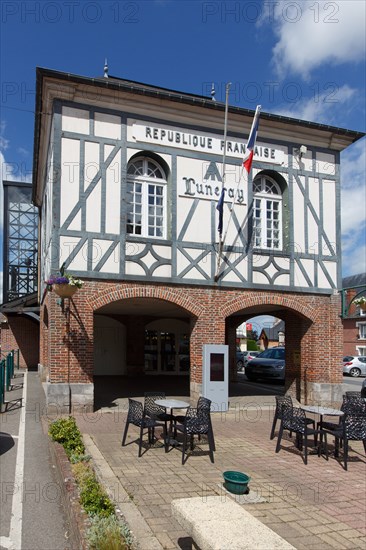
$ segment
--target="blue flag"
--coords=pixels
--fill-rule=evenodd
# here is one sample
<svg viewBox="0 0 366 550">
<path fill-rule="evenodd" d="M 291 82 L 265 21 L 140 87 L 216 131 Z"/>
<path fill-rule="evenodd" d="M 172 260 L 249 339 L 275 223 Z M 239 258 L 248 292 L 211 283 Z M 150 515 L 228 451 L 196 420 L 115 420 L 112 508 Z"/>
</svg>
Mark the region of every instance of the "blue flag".
<svg viewBox="0 0 366 550">
<path fill-rule="evenodd" d="M 220 235 L 222 235 L 223 227 L 223 213 L 224 203 L 225 193 L 225 189 L 223 186 L 219 200 L 216 207 L 219 213 L 219 218 L 218 231 Z"/>
</svg>

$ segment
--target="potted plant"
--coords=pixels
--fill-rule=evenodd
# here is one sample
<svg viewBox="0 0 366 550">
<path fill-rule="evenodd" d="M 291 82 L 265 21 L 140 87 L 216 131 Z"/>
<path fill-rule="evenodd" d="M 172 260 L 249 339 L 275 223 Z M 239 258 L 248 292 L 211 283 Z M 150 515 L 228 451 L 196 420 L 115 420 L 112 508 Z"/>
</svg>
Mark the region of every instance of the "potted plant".
<svg viewBox="0 0 366 550">
<path fill-rule="evenodd" d="M 62 298 L 69 298 L 73 296 L 83 285 L 83 281 L 71 275 L 65 273 L 60 276 L 52 276 L 47 280 L 45 282 L 49 290 L 54 290 L 57 295 Z"/>
<path fill-rule="evenodd" d="M 364 311 L 366 311 L 366 296 L 363 296 L 361 297 L 354 300 L 353 299 L 353 303 L 357 306 L 358 306 Z"/>
</svg>

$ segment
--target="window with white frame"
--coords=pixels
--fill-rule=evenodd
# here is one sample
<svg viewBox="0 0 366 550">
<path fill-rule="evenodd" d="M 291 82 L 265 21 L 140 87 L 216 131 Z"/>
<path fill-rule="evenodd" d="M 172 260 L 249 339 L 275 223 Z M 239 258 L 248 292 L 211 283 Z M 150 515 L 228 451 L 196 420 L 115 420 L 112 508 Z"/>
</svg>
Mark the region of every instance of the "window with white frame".
<svg viewBox="0 0 366 550">
<path fill-rule="evenodd" d="M 253 204 L 253 225 L 254 247 L 265 249 L 280 250 L 282 247 L 282 195 L 280 187 L 273 179 L 266 175 L 260 175 L 253 181 L 253 193 L 254 197 Z"/>
<path fill-rule="evenodd" d="M 148 157 L 139 157 L 129 162 L 127 173 L 127 223 L 126 230 L 128 234 L 137 235 L 147 237 L 166 238 L 166 192 L 167 180 L 163 169 L 157 162 Z"/>
<path fill-rule="evenodd" d="M 358 323 L 359 337 L 359 339 L 366 339 L 366 323 Z"/>
</svg>

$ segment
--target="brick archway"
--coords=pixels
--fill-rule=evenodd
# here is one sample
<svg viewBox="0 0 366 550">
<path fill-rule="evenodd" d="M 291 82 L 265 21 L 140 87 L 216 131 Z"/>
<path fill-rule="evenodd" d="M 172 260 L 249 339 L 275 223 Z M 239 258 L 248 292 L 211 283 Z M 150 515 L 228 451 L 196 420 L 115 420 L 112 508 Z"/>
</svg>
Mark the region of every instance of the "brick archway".
<svg viewBox="0 0 366 550">
<path fill-rule="evenodd" d="M 198 300 L 192 300 L 189 296 L 187 292 L 180 288 L 164 287 L 153 285 L 146 285 L 132 286 L 129 284 L 112 284 L 106 288 L 103 285 L 103 290 L 98 294 L 92 294 L 88 301 L 89 305 L 94 312 L 104 306 L 116 301 L 134 298 L 147 298 L 167 301 L 176 305 L 184 309 L 189 314 L 198 317 L 202 314 L 203 306 L 196 301 Z"/>
<path fill-rule="evenodd" d="M 298 296 L 272 293 L 251 293 L 253 292 L 240 295 L 237 295 L 220 307 L 220 312 L 222 316 L 226 318 L 241 310 L 258 306 L 277 306 L 282 309 L 283 308 L 294 311 L 312 322 L 316 322 L 319 315 L 319 307 L 314 307 L 311 303 L 312 299 L 305 296 L 299 295 Z"/>
</svg>

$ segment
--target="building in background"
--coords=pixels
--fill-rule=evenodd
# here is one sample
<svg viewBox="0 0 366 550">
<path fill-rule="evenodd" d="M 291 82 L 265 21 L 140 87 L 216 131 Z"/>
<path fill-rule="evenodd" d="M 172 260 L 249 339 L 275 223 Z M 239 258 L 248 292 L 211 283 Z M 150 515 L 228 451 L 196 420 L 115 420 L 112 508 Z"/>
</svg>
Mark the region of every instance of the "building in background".
<svg viewBox="0 0 366 550">
<path fill-rule="evenodd" d="M 366 355 L 366 310 L 352 302 L 363 295 L 366 299 L 366 273 L 362 273 L 357 275 L 347 277 L 342 279 L 342 313 L 343 335 L 343 352 L 344 356 L 349 355 L 353 356 Z"/>
<path fill-rule="evenodd" d="M 267 327 L 263 328 L 259 336 L 260 347 L 262 350 L 274 347 L 285 346 L 285 324 L 281 319 L 277 319 L 272 327 Z"/>
<path fill-rule="evenodd" d="M 191 399 L 196 400 L 202 389 L 203 344 L 229 344 L 230 354 L 230 378 L 236 379 L 235 343 L 237 326 L 258 315 L 273 315 L 286 324 L 286 391 L 304 401 L 335 400 L 340 398 L 342 345 L 341 302 L 337 289 L 341 287 L 340 246 L 340 152 L 364 135 L 357 132 L 262 112 L 252 170 L 247 181 L 242 177 L 242 161 L 254 111 L 229 106 L 224 227 L 227 235 L 218 266 L 217 202 L 221 192 L 224 105 L 204 97 L 111 77 L 90 78 L 37 68 L 33 190 L 33 202 L 40 212 L 39 244 L 40 364 L 48 401 L 64 409 L 93 407 L 95 389 L 109 377 L 116 377 L 115 387 L 121 394 L 131 378 L 140 383 L 150 376 L 175 377 L 177 387 L 188 377 Z M 85 282 L 72 298 L 61 299 L 53 292 L 48 292 L 44 281 L 58 274 L 61 268 Z M 318 362 L 319 350 L 322 354 L 321 370 Z"/>
</svg>

